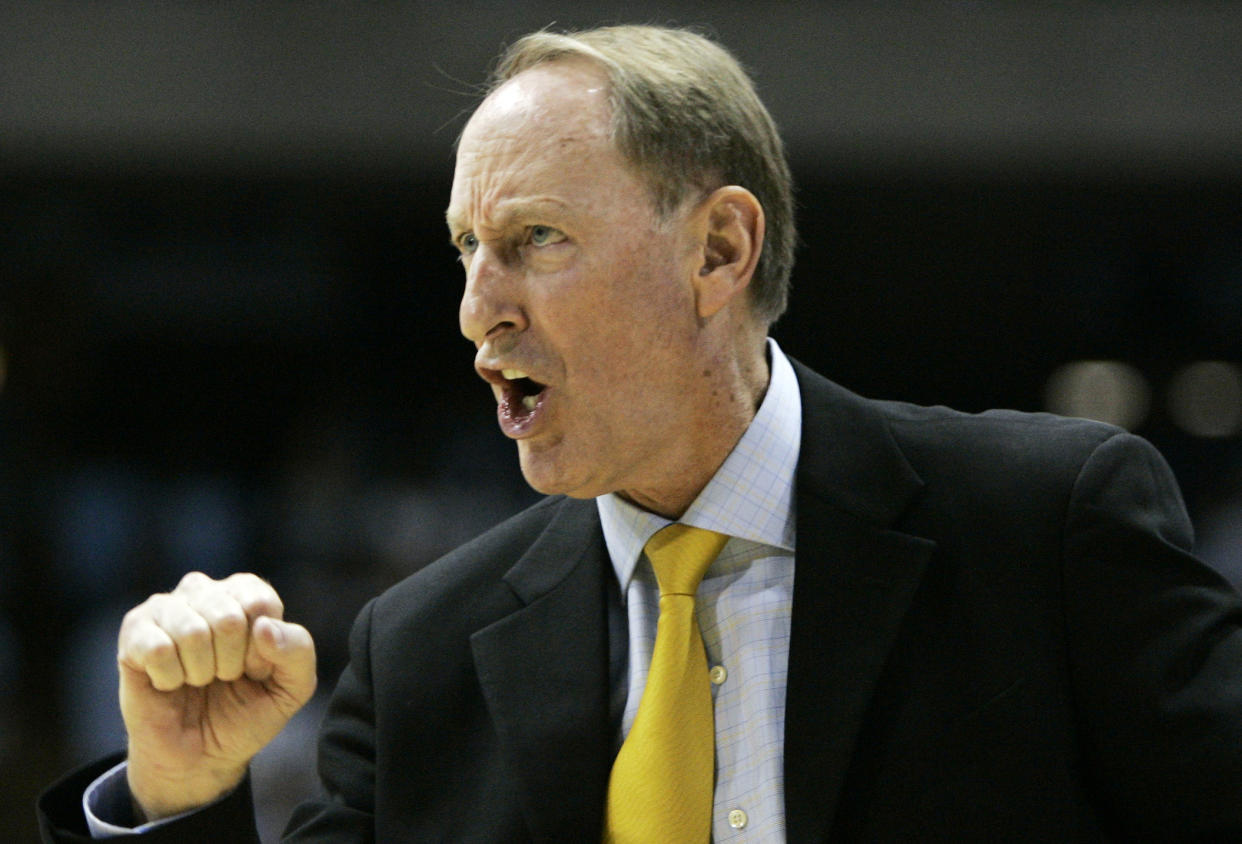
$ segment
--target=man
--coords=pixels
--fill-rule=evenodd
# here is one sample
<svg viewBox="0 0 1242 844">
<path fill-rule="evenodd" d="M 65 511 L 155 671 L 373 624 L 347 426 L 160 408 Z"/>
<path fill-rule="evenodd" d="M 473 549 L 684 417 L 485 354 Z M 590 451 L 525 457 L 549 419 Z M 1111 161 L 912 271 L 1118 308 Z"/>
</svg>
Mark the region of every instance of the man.
<svg viewBox="0 0 1242 844">
<path fill-rule="evenodd" d="M 383 594 L 361 612 L 322 733 L 320 767 L 326 794 L 295 812 L 287 836 L 296 841 L 626 841 L 617 770 L 663 680 L 664 607 L 653 539 L 672 521 L 713 532 L 726 542 L 695 592 L 697 667 L 713 691 L 707 801 L 693 835 L 656 830 L 628 840 L 1055 841 L 1236 839 L 1242 828 L 1242 614 L 1234 594 L 1187 553 L 1191 533 L 1169 470 L 1145 443 L 1108 426 L 1012 413 L 973 415 L 862 400 L 788 360 L 765 335 L 783 308 L 793 242 L 790 183 L 777 134 L 745 75 L 722 49 L 689 32 L 627 26 L 562 36 L 539 32 L 514 44 L 461 138 L 447 221 L 467 275 L 460 319 L 530 484 L 550 497 Z M 216 582 L 195 575 L 129 613 L 120 633 L 121 699 L 130 739 L 127 767 L 91 766 L 43 796 L 44 830 L 50 840 L 86 840 L 83 791 L 97 831 L 141 824 L 155 840 L 247 840 L 252 834 L 245 765 L 313 691 L 313 646 L 267 585 L 247 575 Z M 675 775 L 676 761 L 638 777 Z"/>
</svg>

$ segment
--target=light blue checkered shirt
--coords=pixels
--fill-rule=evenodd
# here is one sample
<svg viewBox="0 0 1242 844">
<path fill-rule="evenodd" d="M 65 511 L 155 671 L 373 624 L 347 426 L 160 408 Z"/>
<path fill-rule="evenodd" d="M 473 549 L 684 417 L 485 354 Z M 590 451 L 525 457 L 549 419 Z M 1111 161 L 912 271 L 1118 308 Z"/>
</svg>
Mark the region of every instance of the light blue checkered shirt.
<svg viewBox="0 0 1242 844">
<path fill-rule="evenodd" d="M 793 370 L 774 340 L 769 339 L 771 382 L 754 420 L 719 470 L 679 521 L 731 536 L 698 590 L 696 611 L 707 652 L 713 675 L 717 770 L 713 818 L 713 841 L 783 842 L 785 838 L 783 783 L 784 709 L 794 575 L 794 481 L 801 434 L 801 402 Z M 658 617 L 658 585 L 642 547 L 668 520 L 635 507 L 614 494 L 596 498 L 608 549 L 617 575 L 628 620 L 629 653 L 628 690 L 622 728 L 628 735 L 647 679 Z"/>
</svg>

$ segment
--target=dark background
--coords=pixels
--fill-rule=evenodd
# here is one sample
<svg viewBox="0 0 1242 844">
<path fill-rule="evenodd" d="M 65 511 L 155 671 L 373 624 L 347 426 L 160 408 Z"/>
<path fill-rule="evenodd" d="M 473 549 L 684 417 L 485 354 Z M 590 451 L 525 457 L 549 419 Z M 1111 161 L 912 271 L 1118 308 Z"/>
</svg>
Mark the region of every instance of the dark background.
<svg viewBox="0 0 1242 844">
<path fill-rule="evenodd" d="M 190 571 L 258 570 L 283 592 L 290 614 L 317 633 L 325 691 L 339 673 L 347 624 L 367 597 L 531 500 L 455 321 L 461 278 L 443 224 L 456 134 L 496 49 L 532 27 L 623 21 L 703 25 L 750 66 L 787 140 L 798 188 L 801 241 L 790 312 L 773 332 L 787 352 L 865 394 L 960 407 L 1116 413 L 1165 452 L 1181 482 L 1207 558 L 1231 574 L 1242 560 L 1242 102 L 1242 10 L 1230 3 L 548 3 L 91 3 L 0 3 L 0 759 L 0 839 L 33 838 L 33 794 L 60 770 L 122 744 L 115 712 L 115 632 L 124 609 Z M 258 763 L 256 776 L 273 819 L 306 785 L 315 706 Z M 1097 373 L 1077 394 L 1056 373 Z"/>
</svg>

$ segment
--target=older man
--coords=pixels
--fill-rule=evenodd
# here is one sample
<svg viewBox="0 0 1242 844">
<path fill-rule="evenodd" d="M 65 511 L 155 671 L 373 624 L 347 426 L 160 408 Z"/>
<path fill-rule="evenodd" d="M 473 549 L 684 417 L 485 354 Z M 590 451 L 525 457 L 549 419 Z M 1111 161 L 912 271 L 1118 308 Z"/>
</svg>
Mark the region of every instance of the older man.
<svg viewBox="0 0 1242 844">
<path fill-rule="evenodd" d="M 447 222 L 467 275 L 459 319 L 531 485 L 551 496 L 388 591 L 361 612 L 320 740 L 324 794 L 294 814 L 291 841 L 1095 841 L 1141 837 L 1188 841 L 1242 836 L 1242 615 L 1236 596 L 1187 553 L 1190 529 L 1168 468 L 1145 443 L 1107 426 L 1011 413 L 972 415 L 860 399 L 788 360 L 766 333 L 784 307 L 794 239 L 790 182 L 778 135 L 746 76 L 721 48 L 687 31 L 621 26 L 562 36 L 539 32 L 514 44 L 461 138 Z M 131 739 L 126 767 L 106 762 L 75 775 L 43 797 L 45 833 L 56 841 L 138 827 L 157 840 L 245 840 L 252 837 L 246 765 L 314 690 L 313 646 L 304 628 L 282 621 L 280 599 L 260 580 L 244 574 L 217 583 L 195 575 L 129 613 L 120 633 L 122 707 Z"/>
</svg>

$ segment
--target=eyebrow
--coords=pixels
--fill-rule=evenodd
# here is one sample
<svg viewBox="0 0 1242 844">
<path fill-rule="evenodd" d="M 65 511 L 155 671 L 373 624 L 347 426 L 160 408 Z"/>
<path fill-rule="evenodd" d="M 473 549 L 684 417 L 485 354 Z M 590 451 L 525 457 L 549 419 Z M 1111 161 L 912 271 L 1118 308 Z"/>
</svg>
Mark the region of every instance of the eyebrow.
<svg viewBox="0 0 1242 844">
<path fill-rule="evenodd" d="M 452 207 L 446 209 L 445 216 L 446 223 L 451 233 L 465 227 L 458 223 L 461 219 L 461 215 L 455 213 Z"/>
<path fill-rule="evenodd" d="M 496 204 L 494 217 L 497 229 L 509 225 L 515 219 L 538 217 L 550 212 L 563 212 L 570 207 L 570 203 L 550 196 L 538 196 L 528 198 L 501 200 Z M 446 222 L 451 233 L 467 230 L 464 215 L 456 213 L 451 206 L 446 212 Z"/>
</svg>

